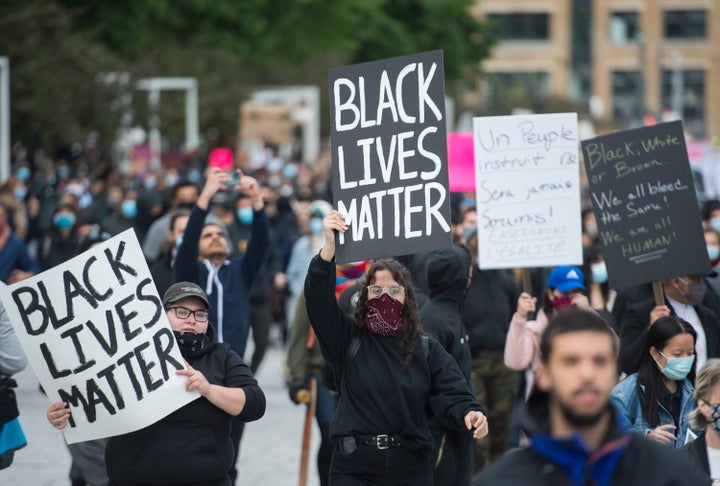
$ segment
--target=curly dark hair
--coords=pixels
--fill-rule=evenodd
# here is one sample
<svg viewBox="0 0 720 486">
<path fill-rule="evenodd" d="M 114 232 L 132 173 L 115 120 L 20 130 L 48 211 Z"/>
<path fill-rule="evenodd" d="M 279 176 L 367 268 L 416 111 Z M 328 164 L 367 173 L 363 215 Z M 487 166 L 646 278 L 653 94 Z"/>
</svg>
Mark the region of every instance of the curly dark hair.
<svg viewBox="0 0 720 486">
<path fill-rule="evenodd" d="M 365 317 L 367 309 L 368 293 L 368 286 L 374 283 L 376 272 L 387 269 L 392 275 L 394 280 L 404 288 L 405 301 L 402 316 L 402 325 L 397 336 L 403 353 L 403 366 L 406 368 L 410 366 L 415 352 L 418 336 L 425 334 L 421 327 L 418 307 L 409 271 L 395 259 L 380 259 L 373 262 L 367 272 L 358 292 L 359 297 L 353 315 L 356 324 L 362 333 L 368 332 L 365 326 Z"/>
</svg>

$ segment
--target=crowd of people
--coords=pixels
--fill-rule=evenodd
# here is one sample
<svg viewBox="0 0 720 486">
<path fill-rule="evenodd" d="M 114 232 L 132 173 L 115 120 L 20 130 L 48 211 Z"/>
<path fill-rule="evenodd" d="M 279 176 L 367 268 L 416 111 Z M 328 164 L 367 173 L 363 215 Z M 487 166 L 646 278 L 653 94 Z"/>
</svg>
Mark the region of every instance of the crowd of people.
<svg viewBox="0 0 720 486">
<path fill-rule="evenodd" d="M 195 423 L 223 437 L 222 457 L 213 462 L 187 457 L 198 484 L 218 485 L 235 484 L 244 423 L 262 417 L 266 400 L 254 377 L 273 338 L 288 352 L 286 376 L 290 400 L 302 404 L 311 379 L 317 383 L 316 417 L 321 436 L 316 468 L 322 485 L 387 484 L 533 484 L 581 484 L 716 484 L 720 484 L 720 298 L 718 273 L 678 275 L 663 281 L 664 301 L 659 303 L 650 283 L 633 288 L 611 288 L 592 209 L 582 210 L 583 263 L 531 269 L 525 280 L 517 270 L 481 270 L 478 265 L 478 217 L 472 194 L 451 194 L 453 247 L 420 255 L 390 255 L 380 260 L 335 264 L 335 234 L 348 230 L 346 219 L 331 206 L 329 158 L 308 165 L 285 159 L 270 146 L 261 161 L 238 162 L 234 173 L 208 166 L 201 156 L 151 171 L 143 163 L 121 171 L 109 164 L 97 145 L 90 143 L 72 154 L 52 158 L 15 146 L 11 176 L 0 188 L 0 279 L 8 285 L 50 268 L 127 229 L 135 231 L 185 359 L 188 389 L 199 391 L 203 398 L 139 432 L 111 438 L 99 447 L 113 452 L 112 459 L 98 458 L 107 473 L 100 481 L 83 472 L 81 460 L 73 462 L 72 484 L 152 484 L 166 478 L 182 485 L 183 470 L 172 473 L 138 455 L 146 436 L 171 439 L 184 432 L 177 423 Z M 720 268 L 720 201 L 706 201 L 701 211 L 710 266 Z M 58 429 L 66 426 L 70 411 L 63 402 L 53 402 L 47 417 Z M 249 338 L 254 342 L 252 356 L 245 356 Z"/>
</svg>

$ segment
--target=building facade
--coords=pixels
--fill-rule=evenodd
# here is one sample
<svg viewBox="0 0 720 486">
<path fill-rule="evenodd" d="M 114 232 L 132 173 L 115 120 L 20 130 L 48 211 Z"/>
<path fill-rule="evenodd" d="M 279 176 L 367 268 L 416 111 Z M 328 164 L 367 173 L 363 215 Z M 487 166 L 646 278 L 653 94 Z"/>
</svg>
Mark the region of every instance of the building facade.
<svg viewBox="0 0 720 486">
<path fill-rule="evenodd" d="M 720 136 L 720 0 L 478 0 L 474 12 L 494 23 L 500 42 L 483 66 L 494 87 L 520 86 L 539 94 L 573 99 L 586 105 L 593 116 L 628 126 L 637 126 L 649 117 L 661 120 L 682 117 L 687 132 L 698 138 Z"/>
</svg>

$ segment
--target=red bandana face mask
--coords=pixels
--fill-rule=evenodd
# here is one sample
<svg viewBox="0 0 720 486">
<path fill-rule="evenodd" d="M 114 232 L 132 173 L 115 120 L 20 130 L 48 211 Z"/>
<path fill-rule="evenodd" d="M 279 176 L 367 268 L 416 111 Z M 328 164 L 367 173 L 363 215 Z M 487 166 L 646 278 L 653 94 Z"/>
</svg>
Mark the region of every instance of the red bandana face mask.
<svg viewBox="0 0 720 486">
<path fill-rule="evenodd" d="M 380 297 L 368 300 L 365 318 L 365 323 L 366 327 L 371 333 L 384 336 L 393 336 L 397 334 L 402 324 L 402 312 L 404 308 L 404 304 L 391 297 L 387 293 L 383 293 Z"/>
</svg>

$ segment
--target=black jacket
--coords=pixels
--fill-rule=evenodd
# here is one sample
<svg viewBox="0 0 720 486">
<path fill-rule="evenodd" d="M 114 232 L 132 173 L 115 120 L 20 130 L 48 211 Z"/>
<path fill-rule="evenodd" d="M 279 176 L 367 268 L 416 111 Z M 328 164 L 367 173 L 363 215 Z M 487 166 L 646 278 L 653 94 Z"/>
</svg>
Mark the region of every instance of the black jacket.
<svg viewBox="0 0 720 486">
<path fill-rule="evenodd" d="M 693 441 L 685 445 L 677 450 L 678 454 L 698 469 L 705 472 L 708 478 L 710 477 L 710 469 L 707 448 L 706 436 L 703 432 Z"/>
<path fill-rule="evenodd" d="M 361 333 L 362 343 L 352 361 L 344 372 L 338 405 L 330 429 L 332 439 L 346 436 L 401 435 L 403 446 L 427 453 L 432 449 L 432 439 L 428 425 L 428 412 L 447 420 L 448 425 L 459 429 L 464 428 L 464 417 L 471 410 L 485 411 L 475 399 L 455 361 L 436 340 L 430 338 L 427 354 L 419 338 L 415 350 L 415 355 L 409 368 L 404 369 L 402 351 L 397 338 L 374 335 L 358 327 L 353 319 L 341 311 L 335 299 L 335 263 L 322 260 L 317 254 L 310 263 L 304 290 L 308 315 L 319 340 L 324 357 L 337 369 L 342 369 L 347 351 L 354 337 Z"/>
<path fill-rule="evenodd" d="M 587 471 L 598 471 L 600 467 L 610 477 L 608 485 L 617 486 L 651 485 L 656 486 L 696 486 L 709 485 L 711 481 L 692 465 L 681 459 L 678 452 L 635 434 L 624 434 L 614 419 L 600 450 L 592 452 L 587 451 L 587 456 L 578 453 L 577 442 L 549 439 L 549 415 L 547 394 L 536 393 L 531 397 L 521 420 L 521 426 L 535 444 L 511 451 L 484 469 L 474 486 L 527 486 L 575 486 L 560 461 L 551 459 L 553 457 L 567 459 L 575 454 L 574 460 L 584 462 L 582 484 L 603 484 L 591 481 Z"/>
<path fill-rule="evenodd" d="M 110 438 L 106 450 L 106 460 L 108 476 L 112 485 L 182 485 L 207 486 L 216 484 L 224 479 L 233 464 L 233 445 L 230 439 L 230 415 L 211 403 L 205 397 L 200 397 L 153 424 L 137 431 Z M 217 343 L 212 326 L 208 326 L 208 333 L 213 341 L 204 353 L 195 357 L 183 355 L 192 367 L 202 372 L 209 383 L 244 389 L 246 396 L 246 404 L 238 417 L 245 422 L 257 420 L 264 414 L 266 405 L 265 397 L 248 367 L 239 356 L 230 349 L 229 345 Z"/>
<path fill-rule="evenodd" d="M 651 298 L 629 307 L 620 321 L 620 336 L 621 342 L 619 358 L 620 367 L 622 371 L 629 374 L 633 364 L 641 352 L 647 329 L 650 323 L 649 318 L 651 310 L 655 307 L 655 299 Z M 720 357 L 720 322 L 714 312 L 701 304 L 694 307 L 705 332 L 707 345 L 707 358 Z M 674 316 L 675 311 L 670 303 L 665 302 Z"/>
<path fill-rule="evenodd" d="M 476 358 L 481 351 L 487 350 L 504 351 L 506 337 L 511 320 L 516 308 L 519 295 L 519 289 L 514 279 L 503 270 L 480 270 L 474 267 L 470 286 L 466 295 L 462 311 L 464 325 L 470 336 L 471 355 Z"/>
</svg>

